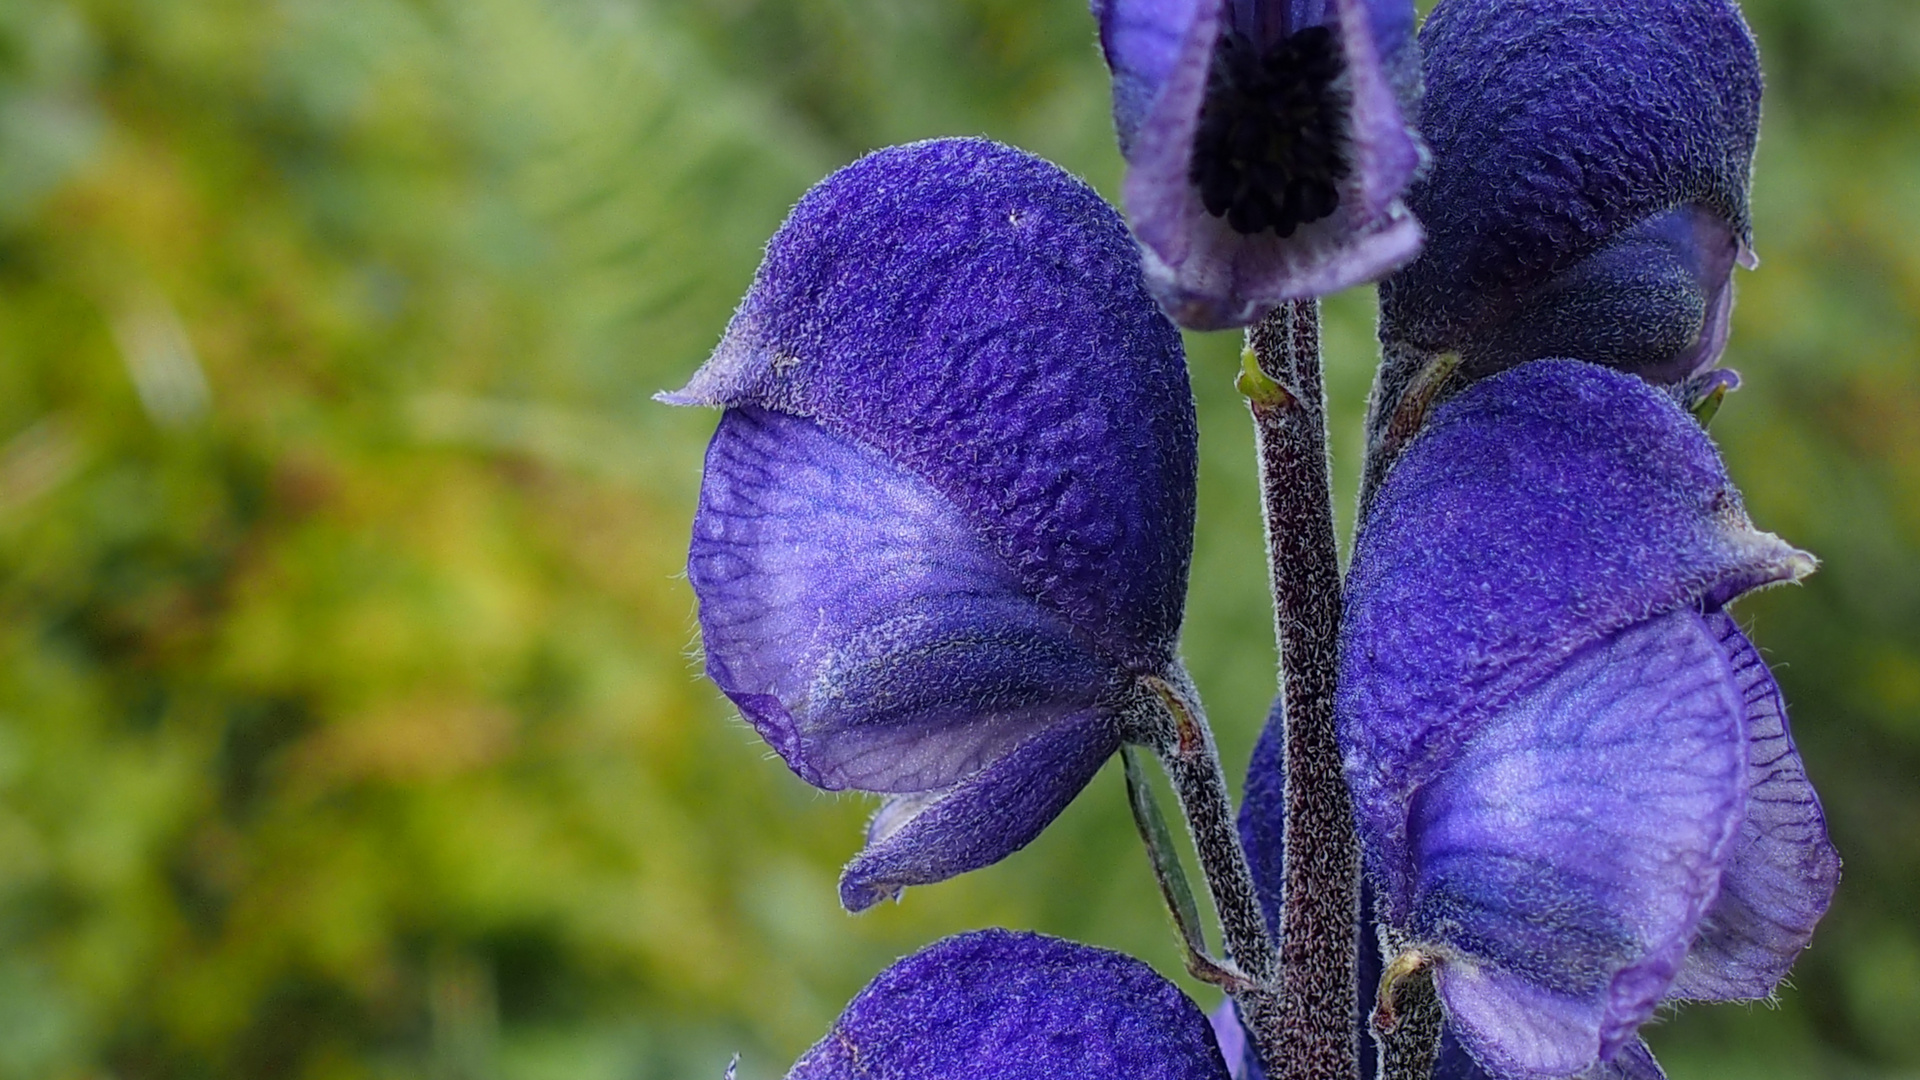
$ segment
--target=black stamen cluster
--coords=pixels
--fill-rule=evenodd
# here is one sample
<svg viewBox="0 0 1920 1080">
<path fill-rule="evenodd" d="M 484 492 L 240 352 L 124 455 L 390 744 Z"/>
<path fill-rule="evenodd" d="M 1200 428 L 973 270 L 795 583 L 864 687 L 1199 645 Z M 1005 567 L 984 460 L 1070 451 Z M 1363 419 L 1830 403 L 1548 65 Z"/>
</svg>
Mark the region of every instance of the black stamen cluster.
<svg viewBox="0 0 1920 1080">
<path fill-rule="evenodd" d="M 1298 226 L 1327 216 L 1339 205 L 1338 181 L 1350 171 L 1339 135 L 1349 106 L 1346 95 L 1333 86 L 1344 66 L 1336 35 L 1327 26 L 1312 26 L 1289 36 L 1264 53 L 1245 34 L 1224 30 L 1215 48 L 1188 174 L 1209 214 L 1225 219 L 1236 232 L 1251 235 L 1270 229 L 1280 237 L 1291 236 Z"/>
</svg>

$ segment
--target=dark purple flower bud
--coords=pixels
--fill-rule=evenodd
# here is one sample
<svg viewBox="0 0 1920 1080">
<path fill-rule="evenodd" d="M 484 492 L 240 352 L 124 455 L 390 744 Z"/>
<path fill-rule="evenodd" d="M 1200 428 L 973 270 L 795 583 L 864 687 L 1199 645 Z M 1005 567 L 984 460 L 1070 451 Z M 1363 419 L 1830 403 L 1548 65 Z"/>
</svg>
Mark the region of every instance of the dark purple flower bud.
<svg viewBox="0 0 1920 1080">
<path fill-rule="evenodd" d="M 1121 151 L 1129 166 L 1122 200 L 1144 252 L 1148 285 L 1175 320 L 1194 329 L 1216 329 L 1249 324 L 1280 302 L 1320 295 L 1377 278 L 1414 257 L 1422 234 L 1401 199 L 1422 158 L 1403 111 L 1418 87 L 1418 59 L 1412 43 L 1414 12 L 1410 0 L 1092 0 L 1113 82 L 1114 115 Z"/>
<path fill-rule="evenodd" d="M 848 909 L 992 863 L 1032 841 L 1119 746 L 1115 707 L 1141 677 L 1172 673 L 1191 550 L 1196 472 L 1193 404 L 1178 334 L 1144 290 L 1135 247 L 1118 215 L 1083 183 L 1034 156 L 982 140 L 944 140 L 882 150 L 836 173 L 808 192 L 770 243 L 762 268 L 712 358 L 670 402 L 726 407 L 710 448 L 689 559 L 710 675 L 796 773 L 819 788 L 872 790 L 888 796 L 840 887 Z"/>
<path fill-rule="evenodd" d="M 1227 1072 L 1205 1016 L 1181 991 L 1140 961 L 1114 952 L 1031 933 L 987 929 L 945 939 L 891 966 L 856 996 L 828 1034 L 796 1063 L 787 1080 L 865 1080 L 884 1076 L 924 1080 L 1227 1080 Z"/>
<path fill-rule="evenodd" d="M 1342 642 L 1338 727 L 1368 867 L 1382 919 L 1428 957 L 1458 1043 L 1496 1080 L 1577 1076 L 1601 1063 L 1641 1076 L 1635 1031 L 1663 999 L 1765 998 L 1809 939 L 1835 884 L 1838 866 L 1816 798 L 1789 737 L 1776 684 L 1723 606 L 1742 592 L 1809 573 L 1813 559 L 1751 526 L 1707 436 L 1670 397 L 1632 376 L 1591 364 L 1550 360 L 1523 365 L 1473 386 L 1443 407 L 1388 475 L 1356 548 Z"/>
<path fill-rule="evenodd" d="M 1421 257 L 1381 286 L 1382 334 L 1390 365 L 1382 387 L 1397 392 L 1434 356 L 1456 352 L 1463 377 L 1478 378 L 1528 360 L 1559 356 L 1606 364 L 1660 383 L 1679 383 L 1712 366 L 1724 347 L 1732 301 L 1731 272 L 1736 261 L 1751 265 L 1748 189 L 1759 118 L 1761 81 L 1755 44 L 1733 0 L 1441 0 L 1420 34 L 1426 84 L 1419 125 L 1433 162 L 1407 199 L 1429 234 Z"/>
</svg>

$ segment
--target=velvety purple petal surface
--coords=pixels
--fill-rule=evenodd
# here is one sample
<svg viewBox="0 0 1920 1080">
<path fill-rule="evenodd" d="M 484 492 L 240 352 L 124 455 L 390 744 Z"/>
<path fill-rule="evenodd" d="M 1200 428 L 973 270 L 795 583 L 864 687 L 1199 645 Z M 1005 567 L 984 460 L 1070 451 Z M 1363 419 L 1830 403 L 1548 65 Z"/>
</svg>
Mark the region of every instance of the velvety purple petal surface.
<svg viewBox="0 0 1920 1080">
<path fill-rule="evenodd" d="M 1207 1015 L 1217 1043 L 1227 1066 L 1231 1080 L 1266 1080 L 1249 1042 L 1233 1001 L 1228 997 Z"/>
<path fill-rule="evenodd" d="M 1060 618 L 1025 596 L 1011 568 L 988 549 L 950 500 L 876 452 L 835 435 L 809 420 L 744 406 L 727 410 L 710 445 L 689 558 L 689 575 L 698 596 L 708 672 L 798 775 L 819 787 L 912 793 L 948 787 L 1048 724 L 1090 707 L 1115 676 Z"/>
<path fill-rule="evenodd" d="M 1448 769 L 1463 745 L 1520 694 L 1537 685 L 1586 647 L 1656 614 L 1688 608 L 1713 610 L 1745 590 L 1807 573 L 1814 560 L 1749 524 L 1708 437 L 1670 398 L 1637 378 L 1594 365 L 1558 360 L 1529 363 L 1474 385 L 1443 407 L 1389 473 L 1357 542 L 1348 587 L 1337 710 L 1340 738 L 1369 869 L 1382 886 L 1382 907 L 1397 924 L 1406 918 L 1410 901 L 1405 809 L 1413 795 Z"/>
<path fill-rule="evenodd" d="M 1758 125 L 1761 80 L 1752 37 L 1732 0 L 1443 0 L 1420 32 L 1426 82 L 1420 128 L 1434 162 L 1407 200 L 1430 234 L 1422 257 L 1382 288 L 1383 336 L 1434 351 L 1461 348 L 1513 313 L 1530 290 L 1594 254 L 1623 232 L 1666 212 L 1696 206 L 1720 219 L 1732 240 L 1744 244 L 1750 232 L 1748 184 Z"/>
<path fill-rule="evenodd" d="M 1473 379 L 1540 357 L 1567 356 L 1626 370 L 1659 384 L 1677 384 L 1716 362 L 1725 346 L 1733 292 L 1731 273 L 1739 248 L 1730 226 L 1715 213 L 1690 204 L 1654 216 L 1619 233 L 1604 246 L 1521 296 L 1517 309 L 1475 339 L 1452 343 L 1462 354 L 1461 374 Z"/>
<path fill-rule="evenodd" d="M 1206 54 L 1220 28 L 1221 0 L 1093 0 L 1091 9 L 1098 27 L 1101 46 L 1112 76 L 1113 110 L 1116 133 L 1122 155 L 1130 158 L 1135 138 L 1163 88 L 1181 65 L 1183 55 L 1200 55 L 1200 74 L 1204 84 Z"/>
<path fill-rule="evenodd" d="M 825 1038 L 795 1063 L 788 1080 L 1226 1080 L 1227 1072 L 1205 1017 L 1178 989 L 1141 962 L 1123 955 L 1037 934 L 990 930 L 949 937 L 889 967 L 855 998 Z"/>
<path fill-rule="evenodd" d="M 1178 334 L 1145 291 L 1136 247 L 1119 217 L 1092 189 L 1044 160 L 982 139 L 947 139 L 881 150 L 831 175 L 804 196 L 771 242 L 753 285 L 711 359 L 670 402 L 760 408 L 812 419 L 835 435 L 877 451 L 949 500 L 1021 585 L 1118 666 L 1137 673 L 1162 671 L 1172 660 L 1190 559 L 1196 465 L 1193 403 Z"/>
<path fill-rule="evenodd" d="M 1808 944 L 1838 882 L 1840 861 L 1828 838 L 1823 812 L 1789 733 L 1781 693 L 1758 652 L 1728 615 L 1717 613 L 1707 618 L 1732 666 L 1747 710 L 1747 800 L 1741 832 L 1723 874 L 1718 899 L 1708 911 L 1674 988 L 1675 996 L 1712 1000 L 1764 998 L 1772 994 L 1801 950 Z"/>
<path fill-rule="evenodd" d="M 1745 704 L 1717 639 L 1700 615 L 1683 609 L 1628 628 L 1580 651 L 1545 681 L 1513 701 L 1465 742 L 1444 773 L 1418 791 L 1409 809 L 1410 911 L 1403 923 L 1415 940 L 1441 955 L 1435 981 L 1463 1045 L 1500 1080 L 1562 1078 L 1618 1053 L 1665 995 L 1717 887 L 1737 833 L 1746 784 Z"/>
<path fill-rule="evenodd" d="M 1609 1061 L 1596 1063 L 1577 1076 L 1576 1080 L 1666 1080 L 1665 1074 L 1644 1042 L 1636 1039 Z M 1433 1073 L 1433 1080 L 1494 1080 L 1464 1049 L 1450 1029 L 1443 1034 Z"/>
<path fill-rule="evenodd" d="M 843 906 L 856 912 L 898 895 L 905 886 L 932 883 L 992 864 L 1029 844 L 1069 804 L 1121 745 L 1116 721 L 1104 713 L 1091 710 L 1056 721 L 948 790 L 907 796 L 884 805 L 870 826 L 867 845 L 843 871 L 839 889 Z"/>
<path fill-rule="evenodd" d="M 1490 1080 L 1488 1075 L 1461 1045 L 1450 1024 L 1443 1030 L 1436 1056 L 1432 1080 Z"/>
<path fill-rule="evenodd" d="M 1358 208 L 1352 219 L 1362 230 L 1412 232 L 1417 247 L 1420 235 L 1402 200 L 1424 160 L 1423 146 L 1411 132 L 1407 104 L 1416 100 L 1419 84 L 1419 53 L 1414 41 L 1414 6 L 1406 0 L 1333 0 L 1334 20 L 1342 29 L 1350 82 L 1352 134 Z"/>
<path fill-rule="evenodd" d="M 1380 276 L 1410 260 L 1419 249 L 1423 233 L 1401 199 L 1421 161 L 1421 148 L 1409 128 L 1402 98 L 1413 90 L 1412 4 L 1370 0 L 1294 3 L 1215 0 L 1104 0 L 1094 7 L 1114 81 L 1116 130 L 1128 168 L 1122 200 L 1142 248 L 1149 287 L 1175 320 L 1192 329 L 1219 329 L 1247 325 L 1280 302 L 1333 292 Z M 1246 236 L 1207 212 L 1189 173 L 1215 43 L 1228 25 L 1258 40 L 1270 40 L 1315 24 L 1340 28 L 1349 94 L 1349 176 L 1341 183 L 1339 208 L 1284 238 L 1265 232 Z"/>
</svg>

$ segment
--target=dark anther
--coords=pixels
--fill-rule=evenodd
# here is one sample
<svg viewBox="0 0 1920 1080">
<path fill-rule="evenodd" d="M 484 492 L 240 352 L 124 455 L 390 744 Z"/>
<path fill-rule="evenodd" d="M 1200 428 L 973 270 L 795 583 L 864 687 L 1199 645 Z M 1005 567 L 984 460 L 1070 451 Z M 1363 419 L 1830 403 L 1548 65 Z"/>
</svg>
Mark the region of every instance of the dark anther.
<svg viewBox="0 0 1920 1080">
<path fill-rule="evenodd" d="M 1333 86 L 1344 65 L 1335 34 L 1326 26 L 1311 26 L 1294 33 L 1263 54 L 1251 39 L 1231 29 L 1223 32 L 1214 53 L 1188 174 L 1209 214 L 1223 218 L 1239 233 L 1251 235 L 1270 229 L 1280 237 L 1291 236 L 1298 226 L 1328 216 L 1339 203 L 1338 181 L 1350 171 L 1340 136 L 1348 106 L 1345 94 Z"/>
</svg>

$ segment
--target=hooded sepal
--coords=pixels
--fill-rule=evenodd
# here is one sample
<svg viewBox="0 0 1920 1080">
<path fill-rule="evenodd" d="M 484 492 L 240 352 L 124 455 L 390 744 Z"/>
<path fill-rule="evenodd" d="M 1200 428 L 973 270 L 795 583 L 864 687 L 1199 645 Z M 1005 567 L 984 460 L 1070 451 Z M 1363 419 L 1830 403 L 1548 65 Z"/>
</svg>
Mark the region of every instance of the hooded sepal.
<svg viewBox="0 0 1920 1080">
<path fill-rule="evenodd" d="M 1748 589 L 1801 577 L 1816 565 L 1812 557 L 1752 527 L 1707 435 L 1671 398 L 1635 377 L 1594 365 L 1554 359 L 1527 364 L 1476 384 L 1437 410 L 1427 429 L 1388 474 L 1357 541 L 1342 633 L 1342 673 L 1337 709 L 1358 820 L 1374 873 L 1406 864 L 1403 806 L 1504 702 L 1545 677 L 1586 646 L 1656 614 L 1683 608 L 1716 609 Z"/>
<path fill-rule="evenodd" d="M 1761 81 L 1754 41 L 1732 0 L 1682 4 L 1651 0 L 1444 0 L 1420 33 L 1426 84 L 1420 131 L 1432 155 L 1432 168 L 1414 184 L 1407 203 L 1430 234 L 1420 257 L 1381 285 L 1381 334 L 1385 356 L 1369 418 L 1369 445 L 1391 440 L 1385 430 L 1410 382 L 1437 356 L 1458 355 L 1460 380 L 1479 378 L 1529 360 L 1562 355 L 1613 366 L 1661 383 L 1678 383 L 1712 367 L 1727 344 L 1734 265 L 1753 266 L 1748 186 L 1758 128 Z"/>
<path fill-rule="evenodd" d="M 1113 698 L 1136 678 L 1171 672 L 1191 553 L 1196 465 L 1193 406 L 1178 333 L 1146 293 L 1125 224 L 1090 188 L 1040 159 L 984 140 L 942 140 L 880 151 L 832 175 L 803 198 L 778 234 L 714 356 L 670 402 L 726 408 L 711 445 L 689 559 L 709 673 L 795 773 L 816 786 L 888 794 L 867 849 L 849 868 L 841 893 L 850 908 L 992 862 L 1031 841 L 1118 746 Z"/>
<path fill-rule="evenodd" d="M 828 1034 L 795 1064 L 787 1080 L 863 1080 L 870 1077 L 909 1077 L 930 1080 L 1227 1080 L 1227 1071 L 1205 1016 L 1182 992 L 1141 962 L 1117 953 L 1030 933 L 988 929 L 945 939 L 891 966 L 856 996 Z"/>
<path fill-rule="evenodd" d="M 803 197 L 768 245 L 766 258 L 714 354 L 670 403 L 759 408 L 812 419 L 832 433 L 880 452 L 952 501 L 1027 589 L 1118 661 L 1146 672 L 1170 661 L 1184 604 L 1197 466 L 1193 402 L 1179 336 L 1143 289 L 1138 256 L 1119 217 L 1089 186 L 1042 159 L 983 139 L 944 139 L 879 150 L 828 177 Z"/>
<path fill-rule="evenodd" d="M 1337 726 L 1380 917 L 1431 964 L 1453 1038 L 1494 1080 L 1549 1080 L 1588 1075 L 1658 1075 L 1634 1034 L 1663 999 L 1764 996 L 1778 982 L 1825 907 L 1837 868 L 1769 675 L 1722 608 L 1742 592 L 1810 572 L 1813 558 L 1751 527 L 1706 435 L 1673 396 L 1616 369 L 1550 359 L 1520 366 L 1473 385 L 1441 408 L 1385 479 L 1356 546 L 1343 631 Z"/>
</svg>

